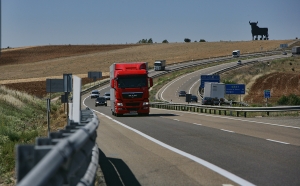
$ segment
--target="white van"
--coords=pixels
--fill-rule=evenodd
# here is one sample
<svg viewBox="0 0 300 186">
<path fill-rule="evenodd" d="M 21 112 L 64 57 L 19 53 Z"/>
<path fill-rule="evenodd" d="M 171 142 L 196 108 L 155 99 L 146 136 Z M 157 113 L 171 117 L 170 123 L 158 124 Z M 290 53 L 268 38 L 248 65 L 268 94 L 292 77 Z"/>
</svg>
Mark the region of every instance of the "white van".
<svg viewBox="0 0 300 186">
<path fill-rule="evenodd" d="M 232 53 L 232 57 L 240 57 L 240 51 L 238 50 L 234 50 Z"/>
</svg>

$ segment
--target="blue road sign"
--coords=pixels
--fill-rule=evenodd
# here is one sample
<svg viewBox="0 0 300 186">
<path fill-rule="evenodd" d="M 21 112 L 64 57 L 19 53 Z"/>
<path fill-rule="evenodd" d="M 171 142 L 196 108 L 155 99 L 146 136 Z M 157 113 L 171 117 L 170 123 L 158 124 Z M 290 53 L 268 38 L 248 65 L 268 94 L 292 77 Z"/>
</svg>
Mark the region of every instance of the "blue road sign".
<svg viewBox="0 0 300 186">
<path fill-rule="evenodd" d="M 245 84 L 226 84 L 225 87 L 226 91 L 224 92 L 227 94 L 245 94 Z"/>
<path fill-rule="evenodd" d="M 264 98 L 270 98 L 271 96 L 270 90 L 264 90 Z"/>
<path fill-rule="evenodd" d="M 220 76 L 218 75 L 201 75 L 200 80 L 201 80 L 200 87 L 200 88 L 204 88 L 205 81 L 206 82 L 215 82 L 220 83 Z"/>
</svg>

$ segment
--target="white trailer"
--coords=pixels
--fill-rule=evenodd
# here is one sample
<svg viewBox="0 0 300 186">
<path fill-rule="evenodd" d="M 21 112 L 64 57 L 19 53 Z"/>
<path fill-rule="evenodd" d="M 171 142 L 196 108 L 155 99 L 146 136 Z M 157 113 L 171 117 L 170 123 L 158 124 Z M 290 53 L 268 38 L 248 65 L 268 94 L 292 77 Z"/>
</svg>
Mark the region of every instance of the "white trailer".
<svg viewBox="0 0 300 186">
<path fill-rule="evenodd" d="M 240 51 L 238 50 L 234 50 L 232 53 L 232 57 L 240 57 Z"/>
<path fill-rule="evenodd" d="M 292 54 L 300 54 L 300 46 L 294 46 L 292 49 Z"/>
<path fill-rule="evenodd" d="M 225 84 L 223 83 L 209 82 L 205 82 L 204 87 L 204 93 L 203 97 L 208 97 L 221 99 L 222 97 L 224 100 L 225 94 Z"/>
<path fill-rule="evenodd" d="M 166 64 L 166 60 L 156 60 L 154 63 L 154 70 L 157 71 L 164 71 L 165 69 Z"/>
</svg>

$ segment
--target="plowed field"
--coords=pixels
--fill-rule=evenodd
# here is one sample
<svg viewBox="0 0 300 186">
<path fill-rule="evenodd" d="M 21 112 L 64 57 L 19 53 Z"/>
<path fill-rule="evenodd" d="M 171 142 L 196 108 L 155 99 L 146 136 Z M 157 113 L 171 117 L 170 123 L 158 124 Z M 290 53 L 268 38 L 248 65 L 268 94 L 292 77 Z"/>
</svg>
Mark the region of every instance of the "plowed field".
<svg viewBox="0 0 300 186">
<path fill-rule="evenodd" d="M 166 59 L 168 64 L 198 59 L 210 58 L 222 56 L 230 56 L 233 50 L 239 49 L 242 54 L 273 50 L 278 48 L 280 44 L 293 42 L 291 40 L 275 40 L 271 41 L 252 41 L 230 42 L 183 43 L 155 44 L 150 44 L 106 45 L 68 45 L 52 46 L 26 47 L 18 49 L 6 49 L 2 51 L 0 58 L 0 85 L 3 84 L 13 89 L 24 91 L 39 97 L 45 96 L 46 92 L 46 85 L 45 80 L 48 78 L 62 78 L 63 73 L 71 73 L 82 78 L 83 85 L 84 84 L 92 81 L 87 78 L 88 71 L 101 71 L 104 76 L 108 76 L 109 67 L 112 63 L 117 62 L 147 61 L 151 68 L 156 59 Z M 292 82 L 296 82 L 295 78 L 287 77 L 289 73 L 284 74 L 286 75 L 277 74 L 263 80 L 257 79 L 259 85 L 277 86 L 276 82 L 287 86 L 271 91 L 274 96 L 282 94 L 276 92 L 287 92 L 292 89 L 294 93 L 298 89 L 294 83 L 287 83 L 287 81 Z M 256 88 L 252 88 L 249 94 L 248 100 L 254 102 L 259 99 L 254 97 L 260 93 L 255 93 Z M 261 87 L 258 89 L 264 89 L 267 87 Z M 299 71 L 295 69 L 294 73 Z M 257 87 L 257 84 L 252 85 Z"/>
</svg>

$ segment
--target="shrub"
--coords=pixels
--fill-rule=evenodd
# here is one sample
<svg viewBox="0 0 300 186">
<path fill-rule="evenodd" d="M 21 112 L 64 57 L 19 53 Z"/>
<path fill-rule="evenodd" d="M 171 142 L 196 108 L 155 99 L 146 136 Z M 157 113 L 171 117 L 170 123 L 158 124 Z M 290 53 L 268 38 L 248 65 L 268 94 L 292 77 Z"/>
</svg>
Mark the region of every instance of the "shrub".
<svg viewBox="0 0 300 186">
<path fill-rule="evenodd" d="M 286 95 L 281 96 L 279 100 L 276 102 L 280 105 L 300 105 L 300 97 L 298 97 L 298 96 L 294 94 L 290 94 L 289 96 L 284 96 Z"/>
<path fill-rule="evenodd" d="M 186 38 L 183 40 L 187 43 L 191 42 L 191 39 L 187 38 Z"/>
</svg>

